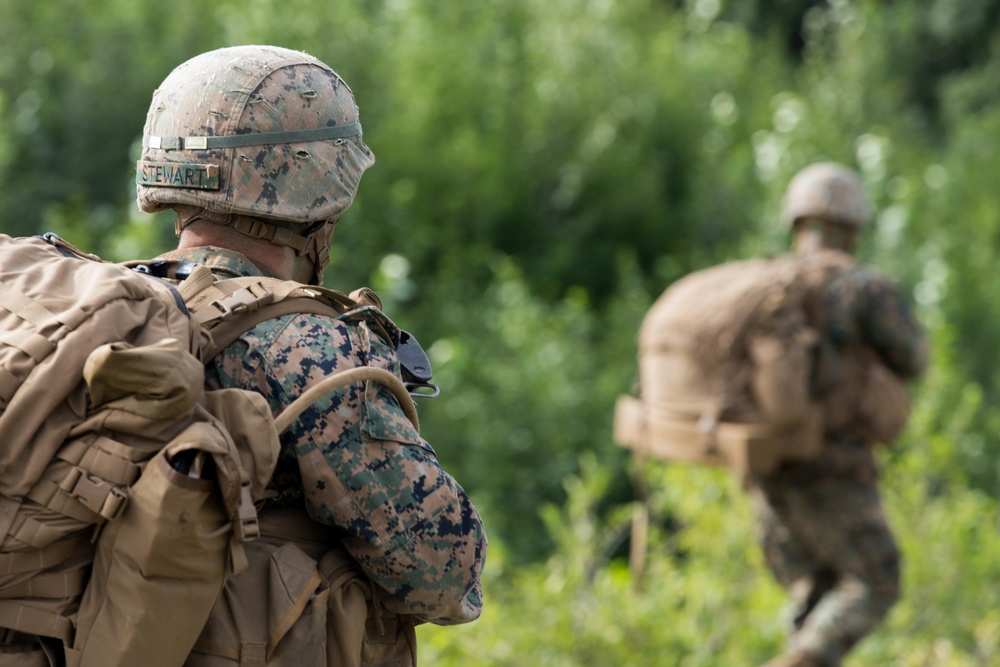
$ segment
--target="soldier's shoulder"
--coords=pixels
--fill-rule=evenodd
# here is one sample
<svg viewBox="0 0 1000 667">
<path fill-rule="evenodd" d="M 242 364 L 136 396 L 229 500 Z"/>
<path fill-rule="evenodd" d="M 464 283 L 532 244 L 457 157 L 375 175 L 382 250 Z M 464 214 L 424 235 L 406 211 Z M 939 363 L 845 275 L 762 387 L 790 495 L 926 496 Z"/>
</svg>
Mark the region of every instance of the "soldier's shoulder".
<svg viewBox="0 0 1000 667">
<path fill-rule="evenodd" d="M 351 340 L 358 338 L 362 329 L 366 330 L 367 338 L 375 337 L 394 350 L 399 344 L 400 330 L 389 318 L 376 308 L 365 306 L 337 315 L 306 312 L 294 313 L 259 324 L 247 335 L 253 339 L 250 344 L 266 347 L 272 352 L 277 348 L 314 352 L 320 356 L 336 352 L 347 355 L 351 347 Z"/>
<path fill-rule="evenodd" d="M 845 270 L 846 277 L 871 288 L 877 289 L 898 290 L 898 286 L 896 281 L 886 273 L 874 265 L 858 263 L 854 266 Z"/>
</svg>

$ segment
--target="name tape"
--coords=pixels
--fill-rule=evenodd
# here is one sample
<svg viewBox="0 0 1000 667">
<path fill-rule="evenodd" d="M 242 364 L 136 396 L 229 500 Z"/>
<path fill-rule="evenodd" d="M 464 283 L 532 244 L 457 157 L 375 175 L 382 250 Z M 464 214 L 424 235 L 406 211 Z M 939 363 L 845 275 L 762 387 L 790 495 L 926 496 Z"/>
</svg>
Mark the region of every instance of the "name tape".
<svg viewBox="0 0 1000 667">
<path fill-rule="evenodd" d="M 139 161 L 137 161 L 136 183 L 140 185 L 213 190 L 219 190 L 219 166 L 212 164 L 201 164 Z"/>
</svg>

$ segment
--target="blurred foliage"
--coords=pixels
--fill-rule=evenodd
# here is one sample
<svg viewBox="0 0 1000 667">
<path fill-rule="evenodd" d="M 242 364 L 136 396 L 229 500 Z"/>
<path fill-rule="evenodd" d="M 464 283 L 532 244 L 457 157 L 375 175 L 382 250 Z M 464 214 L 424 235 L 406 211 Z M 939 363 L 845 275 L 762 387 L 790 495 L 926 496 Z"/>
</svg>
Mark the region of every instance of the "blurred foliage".
<svg viewBox="0 0 1000 667">
<path fill-rule="evenodd" d="M 906 437 L 885 455 L 886 498 L 906 556 L 907 595 L 881 631 L 858 648 L 853 665 L 999 665 L 997 500 L 1000 496 L 1000 417 L 992 408 L 1000 390 L 994 343 L 1000 336 L 1000 293 L 987 277 L 1000 272 L 1000 199 L 994 195 L 995 154 L 1000 146 L 1000 0 L 504 0 L 492 3 L 403 0 L 174 1 L 165 3 L 0 0 L 0 230 L 14 236 L 54 230 L 85 249 L 115 260 L 155 255 L 173 244 L 170 219 L 139 214 L 133 202 L 133 169 L 150 94 L 172 67 L 202 51 L 238 43 L 271 43 L 307 51 L 330 63 L 353 86 L 376 163 L 338 228 L 328 285 L 346 290 L 369 283 L 384 296 L 387 312 L 429 350 L 443 396 L 420 403 L 425 434 L 483 511 L 492 537 L 487 615 L 469 628 L 423 630 L 431 664 L 658 665 L 752 664 L 772 654 L 781 643 L 782 594 L 762 571 L 743 494 L 726 472 L 665 464 L 653 466 L 654 505 L 665 521 L 651 547 L 649 585 L 639 594 L 624 568 L 629 459 L 610 439 L 612 405 L 635 379 L 635 333 L 647 306 L 671 281 L 694 269 L 741 255 L 782 252 L 787 240 L 775 221 L 783 186 L 796 170 L 814 160 L 833 159 L 858 167 L 880 212 L 861 255 L 901 281 L 933 335 L 934 357 Z"/>
<path fill-rule="evenodd" d="M 486 667 L 540 666 L 599 667 L 610 664 L 637 667 L 707 667 L 760 664 L 781 650 L 790 607 L 782 590 L 773 581 L 755 544 L 752 511 L 739 479 L 728 471 L 667 462 L 646 462 L 652 517 L 674 517 L 674 523 L 653 522 L 645 576 L 640 587 L 623 561 L 609 558 L 615 547 L 608 537 L 622 534 L 629 521 L 627 505 L 610 512 L 599 512 L 600 499 L 608 495 L 613 473 L 591 456 L 584 456 L 580 474 L 566 480 L 567 502 L 544 507 L 542 513 L 556 549 L 547 560 L 512 571 L 505 567 L 506 553 L 491 554 L 485 586 L 491 594 L 482 618 L 471 626 L 455 628 L 420 627 L 423 659 L 439 667 L 474 664 Z M 1000 576 L 1000 502 L 967 484 L 954 443 L 967 437 L 980 403 L 947 357 L 940 359 L 919 390 L 908 432 L 889 450 L 880 450 L 885 502 L 904 557 L 904 595 L 881 628 L 859 645 L 845 662 L 845 666 L 996 667 L 1000 662 L 1000 593 L 993 584 Z"/>
</svg>

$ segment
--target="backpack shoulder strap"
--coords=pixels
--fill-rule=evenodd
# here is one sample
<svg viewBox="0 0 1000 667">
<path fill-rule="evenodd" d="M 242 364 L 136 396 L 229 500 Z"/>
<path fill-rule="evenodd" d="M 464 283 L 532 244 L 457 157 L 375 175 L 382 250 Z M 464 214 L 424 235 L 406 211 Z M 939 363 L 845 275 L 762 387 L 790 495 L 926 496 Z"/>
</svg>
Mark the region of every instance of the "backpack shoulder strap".
<svg viewBox="0 0 1000 667">
<path fill-rule="evenodd" d="M 308 286 L 297 282 L 259 276 L 222 279 L 215 277 L 207 267 L 200 266 L 182 283 L 179 289 L 189 308 L 201 326 L 210 333 L 211 339 L 203 353 L 203 361 L 209 361 L 242 335 L 262 322 L 291 314 L 310 313 L 332 317 L 336 317 L 363 305 L 340 292 L 320 287 Z"/>
<path fill-rule="evenodd" d="M 335 318 L 366 306 L 381 306 L 377 294 L 367 288 L 360 288 L 348 296 L 335 290 L 267 277 L 247 277 L 219 279 L 206 267 L 198 266 L 178 288 L 194 317 L 211 336 L 203 351 L 203 362 L 207 363 L 242 335 L 262 322 L 292 314 L 311 313 Z M 279 434 L 307 408 L 322 397 L 355 382 L 374 380 L 386 386 L 395 396 L 405 414 L 419 433 L 419 421 L 413 401 L 404 383 L 392 373 L 381 368 L 358 367 L 331 375 L 302 395 L 276 419 Z M 369 321 L 387 341 L 393 340 L 377 317 Z"/>
</svg>

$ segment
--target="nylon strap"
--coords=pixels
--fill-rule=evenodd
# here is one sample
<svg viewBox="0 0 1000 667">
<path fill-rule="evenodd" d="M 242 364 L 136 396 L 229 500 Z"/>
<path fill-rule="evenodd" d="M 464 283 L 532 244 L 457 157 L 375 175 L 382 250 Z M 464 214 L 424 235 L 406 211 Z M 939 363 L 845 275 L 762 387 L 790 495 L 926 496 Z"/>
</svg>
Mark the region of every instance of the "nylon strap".
<svg viewBox="0 0 1000 667">
<path fill-rule="evenodd" d="M 0 544 L 7 536 L 9 531 L 15 520 L 20 514 L 19 509 L 22 503 L 20 499 L 16 500 L 6 497 L 0 496 Z"/>
<path fill-rule="evenodd" d="M 262 322 L 294 314 L 311 314 L 335 317 L 340 314 L 327 304 L 312 297 L 291 297 L 259 308 L 255 312 L 243 315 L 239 318 L 226 321 L 219 321 L 211 327 L 212 342 L 203 349 L 203 360 L 207 362 L 214 358 L 233 342 Z"/>
<path fill-rule="evenodd" d="M 267 656 L 267 645 L 263 642 L 255 642 L 245 641 L 241 643 L 240 662 L 240 667 L 265 667 Z"/>
<path fill-rule="evenodd" d="M 71 537 L 54 543 L 40 549 L 14 552 L 0 553 L 0 575 L 5 575 L 36 571 L 40 569 L 46 569 L 74 557 L 92 554 L 95 548 L 91 542 L 91 534 L 84 534 Z"/>
<path fill-rule="evenodd" d="M 217 281 L 199 290 L 184 291 L 184 295 L 197 320 L 211 332 L 212 344 L 203 351 L 203 361 L 207 362 L 238 338 L 261 322 L 294 313 L 314 313 L 334 317 L 358 306 L 356 301 L 338 291 L 312 286 L 304 286 L 294 281 L 270 280 L 258 277 L 245 277 Z M 326 378 L 309 389 L 274 419 L 279 435 L 303 412 L 319 399 L 355 382 L 374 380 L 384 385 L 394 394 L 404 413 L 419 433 L 419 420 L 414 403 L 402 381 L 390 371 L 375 367 L 356 367 Z M 238 309 L 233 307 L 232 303 L 238 303 Z"/>
<path fill-rule="evenodd" d="M 9 285 L 0 282 L 0 307 L 16 315 L 25 321 L 40 329 L 56 322 L 62 323 L 58 317 L 42 305 L 24 293 Z"/>
<path fill-rule="evenodd" d="M 287 228 L 271 224 L 258 219 L 247 217 L 241 217 L 231 224 L 234 229 L 252 238 L 265 240 L 280 246 L 290 247 L 300 254 L 310 246 L 310 238 L 295 233 Z"/>
<path fill-rule="evenodd" d="M 84 523 L 99 523 L 102 519 L 113 520 L 123 511 L 128 496 L 127 487 L 137 480 L 143 469 L 139 464 L 101 449 L 99 445 L 108 439 L 100 436 L 92 442 L 81 439 L 70 441 L 57 453 L 57 457 L 68 464 L 69 468 L 50 465 L 26 495 L 27 499 L 60 514 Z M 33 545 L 38 537 L 37 530 L 32 533 L 31 520 L 26 518 L 17 528 L 11 530 L 11 534 L 18 540 Z"/>
<path fill-rule="evenodd" d="M 0 591 L 0 599 L 5 599 L 29 597 L 53 599 L 61 599 L 72 598 L 81 594 L 89 577 L 89 568 L 82 562 L 79 567 L 66 572 L 54 573 L 44 572 L 37 574 L 26 580 L 4 587 Z"/>
<path fill-rule="evenodd" d="M 35 363 L 39 363 L 50 355 L 56 349 L 56 345 L 47 338 L 37 333 L 21 329 L 16 330 L 0 332 L 0 344 L 15 348 L 29 356 Z M 20 387 L 24 380 L 15 376 L 6 369 L 0 369 L 0 398 L 9 401 Z M 39 312 L 31 308 L 33 315 L 39 315 Z M 50 312 L 49 317 L 56 318 Z"/>
<path fill-rule="evenodd" d="M 73 625 L 70 619 L 62 615 L 17 603 L 0 600 L 0 627 L 8 628 L 18 632 L 59 639 L 67 643 L 71 643 L 73 636 Z"/>
<path fill-rule="evenodd" d="M 694 450 L 707 454 L 718 454 L 718 442 L 720 438 L 741 440 L 748 443 L 754 443 L 758 446 L 774 443 L 776 439 L 774 430 L 767 425 L 721 421 L 712 423 L 708 428 L 697 419 L 679 417 L 666 413 L 656 404 L 647 404 L 647 430 L 653 422 L 661 436 L 669 434 L 669 440 L 690 447 Z M 665 458 L 674 458 L 669 454 L 664 452 L 660 442 L 649 436 L 648 432 L 644 442 L 624 444 L 628 448 L 642 453 Z M 648 416 L 654 412 L 656 416 Z"/>
<path fill-rule="evenodd" d="M 190 273 L 187 278 L 181 281 L 177 288 L 186 304 L 197 294 L 217 281 L 209 266 L 197 265 Z"/>
<path fill-rule="evenodd" d="M 356 302 L 339 292 L 316 286 L 306 286 L 300 283 L 254 276 L 219 280 L 200 289 L 190 289 L 182 292 L 189 307 L 200 324 L 210 329 L 214 338 L 220 320 L 238 319 L 240 323 L 251 321 L 244 318 L 265 309 L 270 313 L 279 312 L 271 309 L 277 304 L 287 299 L 304 299 L 330 304 L 317 311 L 307 310 L 334 317 L 359 306 Z M 258 322 L 290 313 L 279 313 L 263 318 Z M 242 333 L 251 330 L 255 325 L 247 326 Z"/>
<path fill-rule="evenodd" d="M 240 650 L 235 647 L 218 643 L 212 643 L 198 640 L 192 648 L 192 652 L 224 658 L 237 663 L 240 659 Z"/>
<path fill-rule="evenodd" d="M 47 338 L 34 332 L 20 329 L 0 332 L 0 344 L 16 348 L 31 357 L 36 363 L 41 361 L 54 351 L 57 346 Z"/>
<path fill-rule="evenodd" d="M 40 548 L 66 536 L 66 532 L 57 524 L 46 521 L 40 521 L 30 516 L 22 516 L 21 520 L 15 522 L 9 533 L 10 538 L 22 544 L 36 548 Z M 90 522 L 80 521 L 85 525 Z M 64 516 L 69 515 L 64 512 Z"/>
<path fill-rule="evenodd" d="M 9 401 L 17 391 L 22 384 L 22 380 L 11 373 L 5 368 L 0 367 L 0 398 L 4 401 Z"/>
<path fill-rule="evenodd" d="M 224 136 L 182 137 L 162 137 L 147 135 L 143 136 L 143 148 L 167 150 L 209 150 L 213 149 L 282 144 L 302 143 L 352 137 L 363 134 L 360 122 L 353 122 L 345 125 L 311 129 L 274 132 L 254 133 Z"/>
</svg>

